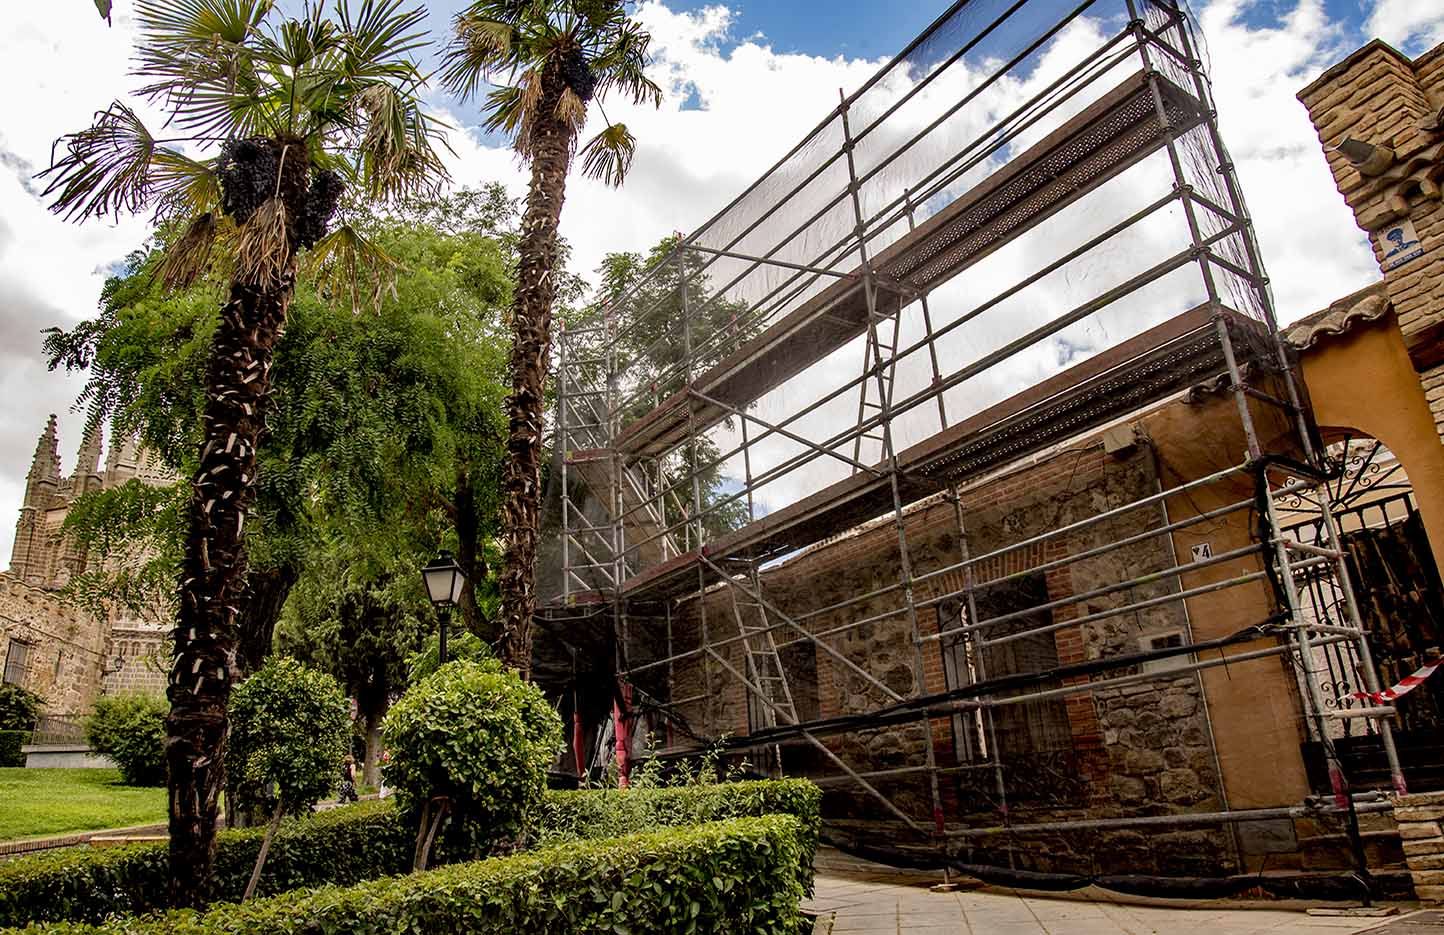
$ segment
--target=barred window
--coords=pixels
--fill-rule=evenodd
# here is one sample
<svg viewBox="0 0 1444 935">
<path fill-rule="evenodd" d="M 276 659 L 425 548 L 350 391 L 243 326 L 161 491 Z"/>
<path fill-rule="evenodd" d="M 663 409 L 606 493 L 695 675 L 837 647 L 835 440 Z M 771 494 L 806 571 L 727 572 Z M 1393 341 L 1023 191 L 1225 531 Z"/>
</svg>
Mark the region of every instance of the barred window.
<svg viewBox="0 0 1444 935">
<path fill-rule="evenodd" d="M 18 640 L 12 639 L 9 644 L 5 660 L 3 681 L 10 684 L 24 686 L 30 663 L 30 658 L 33 644 Z"/>
</svg>

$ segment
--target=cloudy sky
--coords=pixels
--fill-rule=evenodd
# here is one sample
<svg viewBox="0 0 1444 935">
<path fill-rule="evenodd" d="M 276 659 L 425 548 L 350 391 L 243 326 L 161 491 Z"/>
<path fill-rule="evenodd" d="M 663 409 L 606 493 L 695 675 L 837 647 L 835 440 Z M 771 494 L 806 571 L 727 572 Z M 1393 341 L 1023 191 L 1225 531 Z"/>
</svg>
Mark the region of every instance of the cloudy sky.
<svg viewBox="0 0 1444 935">
<path fill-rule="evenodd" d="M 854 89 L 941 11 L 943 1 L 757 0 L 729 5 L 686 3 L 644 2 L 637 11 L 654 35 L 655 73 L 669 93 L 660 110 L 625 114 L 642 145 L 630 179 L 622 193 L 573 179 L 561 224 L 582 273 L 611 250 L 644 250 L 664 234 L 694 229 L 786 151 L 836 103 L 838 88 Z M 107 272 L 147 235 L 143 219 L 72 226 L 48 214 L 32 175 L 47 165 L 55 137 L 88 124 L 92 114 L 136 82 L 126 74 L 132 35 L 129 0 L 117 0 L 113 27 L 97 19 L 91 0 L 12 4 L 0 43 L 0 85 L 9 89 L 0 104 L 0 500 L 0 563 L 7 559 L 26 469 L 48 412 L 60 414 L 63 469 L 72 469 L 82 418 L 69 410 L 80 380 L 47 371 L 40 355 L 41 329 L 68 325 L 91 314 Z M 1306 115 L 1292 95 L 1334 61 L 1375 35 L 1414 55 L 1444 40 L 1444 4 L 1411 0 L 1213 0 L 1193 7 L 1202 25 L 1222 124 L 1256 220 L 1282 320 L 1297 318 L 1377 277 L 1377 268 L 1332 183 Z M 437 94 L 431 104 L 453 124 L 451 172 L 459 185 L 499 180 L 521 195 L 524 176 L 508 149 L 477 132 L 478 111 Z M 461 0 L 431 2 L 432 28 L 439 31 Z"/>
</svg>

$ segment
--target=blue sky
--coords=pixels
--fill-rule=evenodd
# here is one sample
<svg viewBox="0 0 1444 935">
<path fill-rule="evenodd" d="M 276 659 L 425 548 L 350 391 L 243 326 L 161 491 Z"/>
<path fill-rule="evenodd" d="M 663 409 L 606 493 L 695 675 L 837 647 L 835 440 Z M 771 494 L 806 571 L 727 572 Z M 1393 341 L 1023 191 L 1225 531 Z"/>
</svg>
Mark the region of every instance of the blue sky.
<svg viewBox="0 0 1444 935">
<path fill-rule="evenodd" d="M 742 42 L 757 42 L 780 54 L 795 53 L 826 58 L 885 60 L 891 58 L 946 10 L 949 4 L 935 0 L 751 0 L 719 4 L 716 0 L 676 0 L 665 5 L 677 13 L 700 14 L 709 7 L 726 6 L 731 13 L 731 24 L 725 38 L 715 43 L 724 56 Z M 1374 4 L 1371 0 L 1323 0 L 1321 7 L 1326 18 L 1344 32 L 1354 47 L 1373 37 L 1365 34 L 1365 23 Z M 1279 29 L 1298 6 L 1297 0 L 1245 0 L 1239 3 L 1238 23 L 1252 30 Z M 432 20 L 432 28 L 437 30 L 467 3 L 463 0 L 433 0 L 427 4 Z M 461 104 L 438 92 L 436 99 L 454 112 L 464 123 L 474 126 L 480 119 L 476 104 Z M 1407 52 L 1422 52 L 1426 44 L 1422 39 L 1402 44 Z M 1432 0 L 1412 0 L 1426 7 Z"/>
<path fill-rule="evenodd" d="M 733 42 L 762 34 L 775 51 L 804 53 L 811 55 L 874 59 L 892 56 L 943 12 L 948 4 L 931 0 L 750 0 L 726 4 L 734 13 Z M 1246 5 L 1242 21 L 1254 28 L 1274 25 L 1295 5 L 1275 0 L 1261 0 Z M 1359 30 L 1365 20 L 1365 9 L 1358 0 L 1325 0 L 1324 9 L 1330 19 Z M 715 0 L 680 0 L 667 5 L 676 12 L 697 12 L 716 4 Z M 435 17 L 445 17 L 465 5 L 459 0 L 443 0 L 427 4 Z"/>
</svg>

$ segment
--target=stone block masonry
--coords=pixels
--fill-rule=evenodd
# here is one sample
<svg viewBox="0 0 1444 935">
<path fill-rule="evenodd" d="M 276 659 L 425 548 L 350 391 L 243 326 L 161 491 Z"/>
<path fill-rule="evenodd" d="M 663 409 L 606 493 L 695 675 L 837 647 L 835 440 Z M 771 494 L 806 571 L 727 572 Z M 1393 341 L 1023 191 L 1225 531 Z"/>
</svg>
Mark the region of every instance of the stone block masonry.
<svg viewBox="0 0 1444 935">
<path fill-rule="evenodd" d="M 1440 825 L 1444 817 L 1444 791 L 1398 797 L 1394 798 L 1394 814 L 1410 874 L 1413 880 L 1416 896 L 1427 905 L 1437 906 L 1444 905 L 1444 828 Z"/>
<path fill-rule="evenodd" d="M 803 720 L 865 715 L 902 698 L 956 689 L 976 679 L 1026 674 L 1136 652 L 1153 636 L 1184 633 L 1187 622 L 1176 576 L 1164 575 L 1126 590 L 1073 602 L 1069 598 L 1174 565 L 1165 534 L 1109 550 L 1105 546 L 1164 524 L 1166 516 L 1154 505 L 1025 547 L 1008 546 L 1151 495 L 1161 483 L 1151 446 L 1110 454 L 1094 440 L 978 484 L 920 503 L 905 514 L 922 656 L 920 686 L 903 594 L 896 531 L 890 516 L 809 549 L 762 574 L 765 594 L 829 647 L 824 651 L 789 628 L 777 632 L 787 677 Z M 1216 811 L 1225 805 L 1200 680 L 1192 671 L 1162 671 L 1157 678 L 1131 686 L 998 707 L 988 731 L 974 713 L 858 729 L 821 738 L 832 753 L 863 774 L 912 768 L 902 775 L 872 775 L 871 784 L 922 825 L 932 825 L 929 781 L 920 774 L 931 733 L 945 821 L 951 828 Z M 957 859 L 1046 870 L 1218 874 L 1240 868 L 1229 831 L 1207 826 L 1146 835 L 1133 831 L 1062 833 L 1021 842 L 1008 835 L 970 839 L 957 845 Z M 683 706 L 686 721 L 710 735 L 745 735 L 753 726 L 744 688 L 717 660 L 696 654 L 675 666 L 670 697 L 697 699 Z M 823 807 L 832 827 L 873 843 L 905 845 L 917 839 L 875 797 L 854 784 L 828 783 Z M 738 636 L 726 585 L 681 605 L 674 618 L 674 652 L 697 647 L 704 613 L 712 642 Z M 1006 550 L 971 567 L 978 619 L 1013 616 L 988 634 L 995 637 L 1052 624 L 1054 632 L 989 645 L 958 637 L 927 640 L 966 624 L 972 612 L 953 596 L 967 589 L 964 573 L 952 567 L 964 557 Z M 838 770 L 811 746 L 801 742 L 783 748 L 788 773 L 826 776 Z M 1115 617 L 1098 615 L 1123 604 L 1162 598 L 1154 607 Z M 740 644 L 717 649 L 731 667 L 746 671 Z M 1101 549 L 1071 563 L 1060 559 Z M 637 648 L 651 658 L 661 647 Z"/>
</svg>

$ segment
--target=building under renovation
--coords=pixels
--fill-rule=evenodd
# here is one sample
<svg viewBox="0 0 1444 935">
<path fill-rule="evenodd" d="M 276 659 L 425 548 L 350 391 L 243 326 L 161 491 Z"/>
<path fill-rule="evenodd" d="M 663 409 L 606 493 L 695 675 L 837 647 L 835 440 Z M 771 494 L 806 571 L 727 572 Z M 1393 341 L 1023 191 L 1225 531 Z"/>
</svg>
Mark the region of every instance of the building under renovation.
<svg viewBox="0 0 1444 935">
<path fill-rule="evenodd" d="M 875 855 L 1040 873 L 1214 878 L 1264 869 L 1382 865 L 1401 857 L 1384 797 L 1437 768 L 1437 700 L 1424 690 L 1410 704 L 1369 696 L 1432 658 L 1438 574 L 1407 479 L 1414 465 L 1354 424 L 1319 422 L 1299 357 L 1328 353 L 1394 324 L 1399 298 L 1377 286 L 1281 334 L 1246 206 L 1218 128 L 1194 30 L 1177 0 L 969 0 L 955 5 L 858 91 L 844 97 L 775 166 L 587 322 L 558 336 L 558 391 L 536 667 L 574 721 L 568 767 L 581 774 L 646 754 L 672 759 L 716 748 L 759 773 L 809 776 L 824 787 L 828 838 Z M 1386 548 L 1435 584 L 1377 594 L 1350 581 Z M 1423 472 L 1441 467 L 1426 392 L 1408 370 L 1430 441 Z M 1417 602 L 1388 645 L 1373 636 L 1402 616 L 1390 594 Z"/>
</svg>

